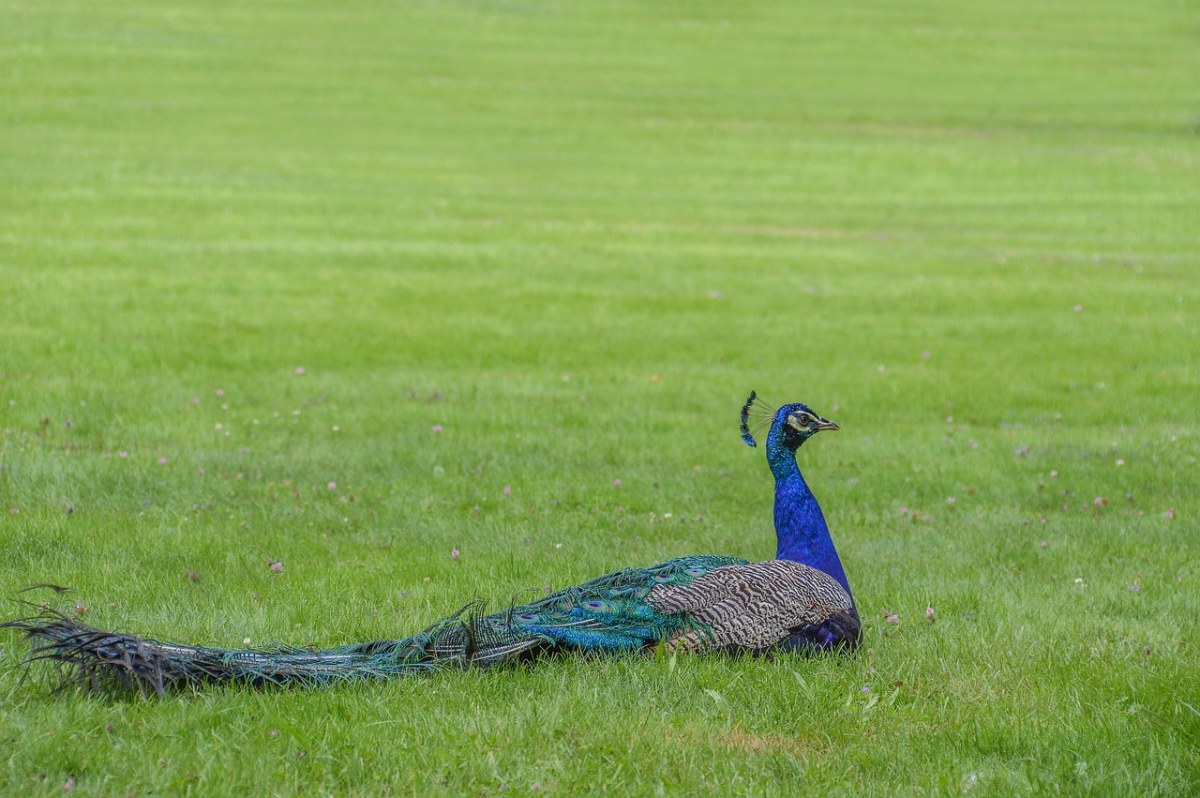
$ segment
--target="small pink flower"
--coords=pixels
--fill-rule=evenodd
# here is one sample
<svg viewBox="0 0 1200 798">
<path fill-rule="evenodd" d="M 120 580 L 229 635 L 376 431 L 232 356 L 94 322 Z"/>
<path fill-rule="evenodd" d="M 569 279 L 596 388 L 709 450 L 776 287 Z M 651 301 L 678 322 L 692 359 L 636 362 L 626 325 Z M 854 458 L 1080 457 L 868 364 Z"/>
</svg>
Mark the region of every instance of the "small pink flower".
<svg viewBox="0 0 1200 798">
<path fill-rule="evenodd" d="M 21 511 L 18 507 L 12 507 L 9 512 L 13 515 L 19 515 Z"/>
<path fill-rule="evenodd" d="M 955 496 L 948 496 L 945 500 L 947 505 L 954 505 L 957 500 Z"/>
<path fill-rule="evenodd" d="M 504 485 L 502 492 L 504 496 L 509 496 L 511 493 L 511 487 L 506 485 L 505 487 Z"/>
<path fill-rule="evenodd" d="M 73 791 L 75 787 L 75 781 L 73 777 L 68 777 L 64 783 L 62 787 L 62 791 L 68 792 Z"/>
<path fill-rule="evenodd" d="M 453 560 L 458 560 L 460 556 L 460 553 L 456 546 L 451 551 L 451 556 Z"/>
<path fill-rule="evenodd" d="M 327 489 L 332 491 L 337 489 L 337 483 L 333 481 L 331 481 L 327 483 Z"/>
<path fill-rule="evenodd" d="M 120 451 L 117 456 L 121 459 L 126 459 L 129 457 L 129 453 L 126 451 Z"/>
<path fill-rule="evenodd" d="M 1174 508 L 1171 508 L 1162 512 L 1162 516 L 1167 519 L 1173 519 L 1175 514 Z"/>
<path fill-rule="evenodd" d="M 1096 497 L 1092 502 L 1094 506 L 1101 506 L 1106 505 L 1110 502 L 1104 497 Z"/>
<path fill-rule="evenodd" d="M 306 370 L 304 366 L 297 366 L 295 369 L 295 375 L 304 375 Z"/>
<path fill-rule="evenodd" d="M 1039 548 L 1044 548 L 1048 547 L 1048 541 L 1044 540 L 1040 540 L 1037 544 Z"/>
<path fill-rule="evenodd" d="M 268 561 L 270 571 L 274 573 L 278 573 L 282 572 L 283 568 L 283 563 L 280 561 L 276 561 L 270 558 Z"/>
<path fill-rule="evenodd" d="M 280 731 L 276 728 L 271 728 L 269 731 L 269 736 L 274 738 L 278 736 Z"/>
<path fill-rule="evenodd" d="M 442 425 L 438 424 L 434 424 L 431 428 L 431 432 L 435 434 L 440 434 L 443 430 Z"/>
<path fill-rule="evenodd" d="M 215 395 L 219 397 L 221 397 L 225 396 L 225 391 L 223 388 L 219 388 L 215 390 Z"/>
<path fill-rule="evenodd" d="M 935 620 L 935 609 L 931 606 L 927 606 L 925 613 L 926 618 L 931 622 Z"/>
<path fill-rule="evenodd" d="M 166 465 L 168 461 L 168 459 L 164 456 L 160 456 L 157 461 L 159 465 Z"/>
<path fill-rule="evenodd" d="M 866 685 L 865 685 L 861 688 L 860 692 L 864 694 L 868 694 L 870 691 L 870 687 Z"/>
<path fill-rule="evenodd" d="M 896 624 L 899 622 L 899 618 L 897 614 L 891 614 L 885 617 L 885 622 L 892 624 Z"/>
<path fill-rule="evenodd" d="M 617 478 L 613 480 L 613 486 L 618 488 L 622 486 L 622 480 L 618 478 Z"/>
<path fill-rule="evenodd" d="M 1078 313 L 1082 312 L 1084 308 L 1081 304 L 1077 304 L 1073 307 L 1074 312 Z"/>
</svg>

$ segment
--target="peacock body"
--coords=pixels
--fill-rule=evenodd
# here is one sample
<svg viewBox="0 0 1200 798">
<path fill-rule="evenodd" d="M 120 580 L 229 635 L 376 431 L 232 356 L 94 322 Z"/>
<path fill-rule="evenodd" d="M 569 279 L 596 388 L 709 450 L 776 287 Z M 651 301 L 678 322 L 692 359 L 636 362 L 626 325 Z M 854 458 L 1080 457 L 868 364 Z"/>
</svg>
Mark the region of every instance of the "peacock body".
<svg viewBox="0 0 1200 798">
<path fill-rule="evenodd" d="M 838 427 L 799 403 L 772 410 L 766 450 L 776 482 L 775 521 L 779 543 L 777 559 L 754 563 L 735 557 L 698 555 L 675 558 L 648 568 L 629 568 L 488 614 L 476 603 L 410 637 L 318 650 L 280 648 L 254 651 L 179 645 L 96 629 L 52 610 L 2 625 L 22 630 L 32 642 L 31 658 L 66 663 L 82 681 L 96 688 L 129 687 L 161 693 L 188 684 L 235 682 L 251 684 L 317 684 L 413 674 L 448 666 L 490 666 L 541 653 L 566 651 L 633 652 L 665 646 L 666 650 L 695 653 L 722 651 L 760 654 L 775 651 L 810 652 L 857 645 L 861 623 L 821 510 L 799 473 L 794 452 L 818 430 Z M 758 406 L 753 393 L 742 411 L 743 438 L 753 446 L 749 415 Z"/>
</svg>

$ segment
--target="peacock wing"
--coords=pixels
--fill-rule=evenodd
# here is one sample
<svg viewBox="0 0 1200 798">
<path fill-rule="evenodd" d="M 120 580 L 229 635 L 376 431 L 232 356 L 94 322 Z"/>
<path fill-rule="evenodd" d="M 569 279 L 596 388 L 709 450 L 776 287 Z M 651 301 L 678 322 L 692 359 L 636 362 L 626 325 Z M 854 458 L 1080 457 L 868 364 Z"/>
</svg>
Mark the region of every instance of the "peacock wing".
<svg viewBox="0 0 1200 798">
<path fill-rule="evenodd" d="M 509 609 L 483 617 L 480 625 L 492 635 L 507 639 L 524 637 L 538 639 L 560 646 L 590 650 L 634 650 L 669 638 L 685 630 L 694 630 L 698 627 L 688 615 L 661 611 L 650 602 L 651 595 L 660 588 L 687 586 L 725 567 L 748 563 L 740 558 L 699 555 L 673 559 L 648 568 L 625 569 L 556 592 L 532 602 L 514 604 Z"/>
<path fill-rule="evenodd" d="M 773 560 L 754 564 L 730 564 L 685 584 L 665 586 L 653 590 L 647 601 L 654 609 L 666 615 L 686 615 L 697 625 L 698 629 L 684 629 L 666 639 L 673 648 L 691 651 L 706 651 L 725 647 L 742 650 L 763 651 L 797 636 L 806 639 L 835 620 L 841 629 L 851 615 L 857 627 L 857 615 L 850 599 L 837 581 L 823 572 L 793 561 Z"/>
</svg>

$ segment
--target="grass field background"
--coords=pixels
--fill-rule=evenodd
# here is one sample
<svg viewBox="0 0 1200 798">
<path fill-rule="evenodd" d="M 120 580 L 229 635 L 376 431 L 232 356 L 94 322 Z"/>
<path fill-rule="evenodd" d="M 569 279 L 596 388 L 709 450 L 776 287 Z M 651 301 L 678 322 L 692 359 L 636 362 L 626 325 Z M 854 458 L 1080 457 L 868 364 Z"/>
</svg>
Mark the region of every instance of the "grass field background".
<svg viewBox="0 0 1200 798">
<path fill-rule="evenodd" d="M 477 597 L 498 601 L 687 553 L 772 556 L 771 482 L 761 453 L 738 442 L 736 412 L 751 387 L 775 404 L 802 399 L 843 426 L 804 447 L 799 462 L 826 510 L 865 620 L 865 646 L 851 659 L 563 659 L 519 667 L 307 692 L 223 689 L 152 700 L 50 694 L 52 670 L 23 671 L 18 636 L 0 634 L 0 795 L 542 794 L 1181 795 L 1200 792 L 1200 562 L 1196 559 L 1200 278 L 1200 13 L 1186 3 L 711 3 L 49 3 L 0 1 L 0 595 L 43 581 L 73 586 L 68 596 L 28 593 L 103 626 L 201 644 L 338 644 L 406 635 Z"/>
</svg>

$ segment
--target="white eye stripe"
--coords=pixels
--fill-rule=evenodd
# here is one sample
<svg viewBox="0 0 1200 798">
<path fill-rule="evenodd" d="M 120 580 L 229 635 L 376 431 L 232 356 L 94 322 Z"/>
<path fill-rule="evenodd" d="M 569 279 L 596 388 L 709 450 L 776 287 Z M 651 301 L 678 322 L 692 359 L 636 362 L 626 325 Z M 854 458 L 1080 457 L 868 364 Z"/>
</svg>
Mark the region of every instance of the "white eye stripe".
<svg viewBox="0 0 1200 798">
<path fill-rule="evenodd" d="M 789 414 L 786 420 L 786 424 L 800 432 L 810 433 L 821 429 L 830 428 L 836 428 L 836 425 L 826 419 L 815 412 L 808 410 L 806 411 L 799 411 Z M 811 428 L 815 423 L 816 429 Z"/>
</svg>

